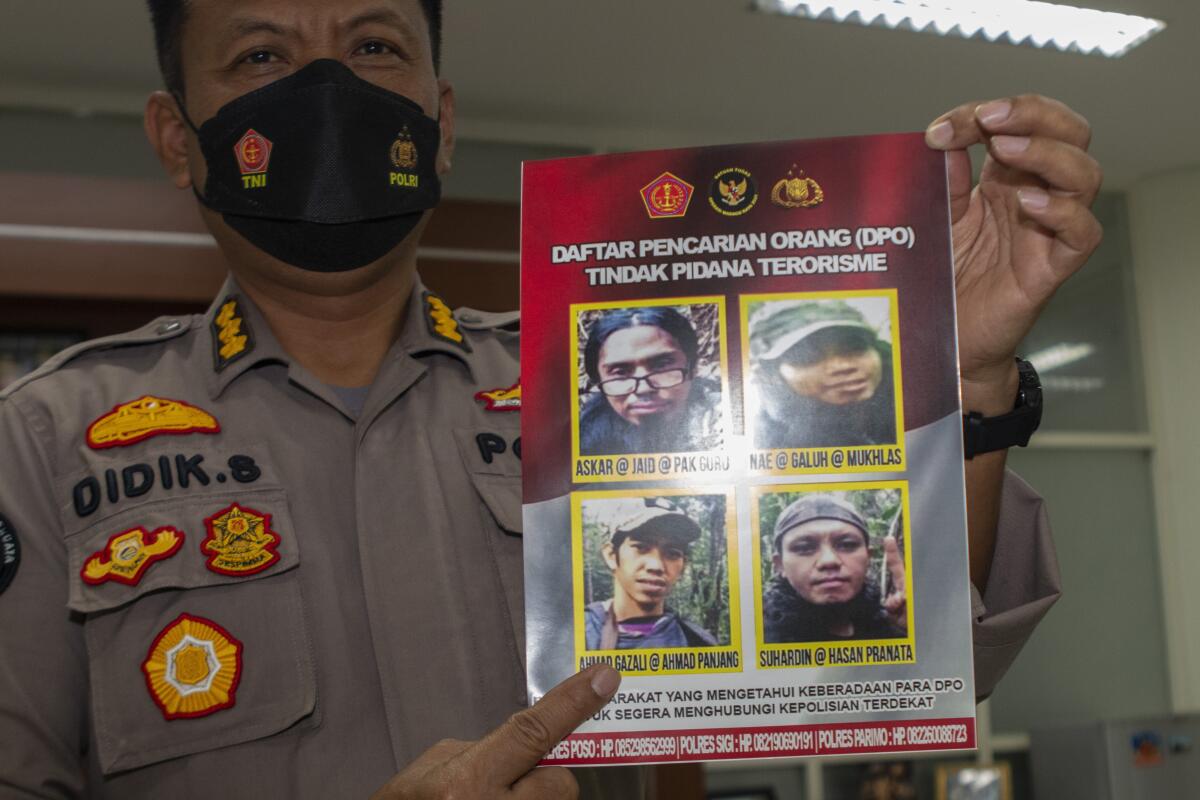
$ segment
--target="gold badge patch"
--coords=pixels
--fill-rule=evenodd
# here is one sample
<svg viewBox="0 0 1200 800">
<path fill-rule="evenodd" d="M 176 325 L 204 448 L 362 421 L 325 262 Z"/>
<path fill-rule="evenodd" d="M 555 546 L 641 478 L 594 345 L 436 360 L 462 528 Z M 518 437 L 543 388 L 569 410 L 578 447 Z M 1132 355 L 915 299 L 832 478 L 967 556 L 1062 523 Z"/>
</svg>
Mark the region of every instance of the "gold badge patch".
<svg viewBox="0 0 1200 800">
<path fill-rule="evenodd" d="M 237 689 L 242 669 L 242 643 L 215 622 L 183 613 L 156 637 L 142 666 L 148 689 L 167 720 L 201 717 L 235 705 Z"/>
<path fill-rule="evenodd" d="M 467 352 L 471 352 L 471 348 L 464 336 L 452 314 L 451 309 L 436 295 L 430 292 L 425 292 L 423 298 L 426 308 L 426 321 L 431 335 L 442 340 L 456 345 Z"/>
<path fill-rule="evenodd" d="M 213 319 L 212 330 L 214 349 L 214 366 L 217 371 L 221 371 L 231 363 L 253 350 L 253 336 L 248 326 L 244 321 L 238 307 L 238 298 L 231 296 L 223 301 L 219 312 Z"/>
<path fill-rule="evenodd" d="M 109 580 L 128 585 L 136 585 L 152 564 L 170 557 L 179 551 L 184 541 L 184 533 L 169 527 L 159 528 L 151 533 L 139 527 L 112 536 L 105 547 L 88 558 L 81 570 L 81 578 L 90 585 L 99 585 Z"/>
<path fill-rule="evenodd" d="M 218 433 L 221 428 L 214 417 L 201 409 L 181 401 L 146 395 L 136 400 L 116 406 L 112 411 L 93 422 L 87 430 L 86 439 L 88 446 L 93 449 L 102 449 L 130 445 L 161 434 Z"/>
<path fill-rule="evenodd" d="M 785 208 L 813 207 L 821 204 L 824 199 L 824 192 L 818 183 L 810 177 L 806 177 L 802 169 L 796 175 L 797 167 L 794 163 L 786 177 L 780 180 L 774 185 L 771 195 L 772 203 Z"/>
<path fill-rule="evenodd" d="M 486 403 L 486 411 L 519 411 L 521 407 L 521 389 L 519 381 L 507 389 L 497 389 L 476 393 L 475 400 Z"/>
<path fill-rule="evenodd" d="M 205 519 L 207 536 L 201 545 L 201 551 L 210 557 L 205 565 L 214 572 L 232 576 L 244 576 L 258 573 L 268 568 L 280 558 L 275 551 L 281 540 L 280 536 L 269 528 L 271 516 L 236 503 Z"/>
</svg>

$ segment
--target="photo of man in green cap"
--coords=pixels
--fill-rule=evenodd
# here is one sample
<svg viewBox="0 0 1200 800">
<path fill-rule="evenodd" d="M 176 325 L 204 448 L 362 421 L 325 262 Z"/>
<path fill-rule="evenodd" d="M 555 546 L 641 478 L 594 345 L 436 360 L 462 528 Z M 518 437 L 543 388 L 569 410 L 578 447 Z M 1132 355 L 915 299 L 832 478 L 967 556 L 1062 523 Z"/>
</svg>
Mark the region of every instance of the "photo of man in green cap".
<svg viewBox="0 0 1200 800">
<path fill-rule="evenodd" d="M 749 311 L 750 381 L 758 395 L 756 410 L 753 391 L 749 396 L 747 414 L 753 416 L 753 445 L 758 448 L 804 448 L 896 444 L 896 391 L 893 374 L 893 344 L 868 317 L 867 311 L 880 312 L 871 317 L 887 320 L 889 298 L 882 297 L 790 299 L 752 303 Z"/>
<path fill-rule="evenodd" d="M 693 546 L 705 535 L 699 523 L 668 497 L 639 497 L 590 501 L 595 505 L 585 512 L 599 521 L 606 536 L 599 553 L 612 576 L 612 595 L 608 599 L 589 602 L 585 608 L 586 649 L 593 650 L 648 648 L 710 647 L 719 645 L 717 637 L 703 626 L 671 608 L 668 603 L 673 590 L 687 570 Z M 722 530 L 713 532 L 709 548 L 724 534 Z"/>
</svg>

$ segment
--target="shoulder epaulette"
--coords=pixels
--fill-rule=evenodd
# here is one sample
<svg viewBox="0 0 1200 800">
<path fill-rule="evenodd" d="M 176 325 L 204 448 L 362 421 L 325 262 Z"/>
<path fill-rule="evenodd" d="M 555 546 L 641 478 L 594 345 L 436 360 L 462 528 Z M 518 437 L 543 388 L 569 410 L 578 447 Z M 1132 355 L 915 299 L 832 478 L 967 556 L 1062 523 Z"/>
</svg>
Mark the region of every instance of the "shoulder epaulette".
<svg viewBox="0 0 1200 800">
<path fill-rule="evenodd" d="M 483 311 L 460 306 L 454 313 L 455 317 L 463 328 L 470 330 L 502 330 L 512 332 L 520 331 L 520 311 L 492 312 Z"/>
<path fill-rule="evenodd" d="M 32 372 L 0 389 L 0 400 L 5 399 L 25 385 L 51 374 L 60 369 L 72 360 L 91 352 L 134 345 L 147 344 L 176 338 L 194 327 L 196 317 L 160 317 L 141 327 L 131 331 L 90 340 L 73 345 L 57 353 Z"/>
</svg>

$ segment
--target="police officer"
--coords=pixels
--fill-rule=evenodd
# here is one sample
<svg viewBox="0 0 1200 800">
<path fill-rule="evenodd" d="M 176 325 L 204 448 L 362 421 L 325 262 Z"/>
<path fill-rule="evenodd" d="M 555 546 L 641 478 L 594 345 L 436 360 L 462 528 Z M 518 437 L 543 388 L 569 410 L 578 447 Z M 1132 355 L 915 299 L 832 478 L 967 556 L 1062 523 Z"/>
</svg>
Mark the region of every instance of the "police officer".
<svg viewBox="0 0 1200 800">
<path fill-rule="evenodd" d="M 527 712 L 524 706 L 518 419 L 475 400 L 475 393 L 514 386 L 518 375 L 515 318 L 453 315 L 416 280 L 416 245 L 454 151 L 454 89 L 436 73 L 440 3 L 429 0 L 151 0 L 166 85 L 146 105 L 146 131 L 174 185 L 195 195 L 232 274 L 206 315 L 160 319 L 132 333 L 71 348 L 4 393 L 0 402 L 0 514 L 6 542 L 0 615 L 0 785 L 8 796 L 360 797 L 383 785 L 378 797 L 556 797 L 574 794 L 577 778 L 563 769 L 530 770 L 542 754 L 613 695 L 618 676 L 601 666 L 570 679 Z M 1052 100 L 1024 97 L 957 107 L 929 127 L 928 142 L 949 153 L 965 406 L 989 417 L 1011 410 L 1018 385 L 1011 354 L 1055 288 L 1081 265 L 1100 237 L 1089 207 L 1100 182 L 1083 119 Z M 972 574 L 983 593 L 976 607 L 979 685 L 986 694 L 1056 593 L 1051 551 L 1035 495 L 1004 477 L 1003 449 L 968 464 Z M 595 771 L 578 779 L 590 796 L 637 797 L 637 771 Z M 966 148 L 983 141 L 990 151 L 979 188 L 973 194 Z"/>
</svg>

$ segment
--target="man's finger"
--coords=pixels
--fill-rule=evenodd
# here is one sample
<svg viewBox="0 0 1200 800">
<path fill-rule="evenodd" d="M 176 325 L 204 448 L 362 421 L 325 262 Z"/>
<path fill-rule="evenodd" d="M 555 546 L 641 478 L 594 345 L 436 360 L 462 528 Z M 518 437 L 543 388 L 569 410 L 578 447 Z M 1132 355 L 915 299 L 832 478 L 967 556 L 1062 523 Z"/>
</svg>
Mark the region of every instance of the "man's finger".
<svg viewBox="0 0 1200 800">
<path fill-rule="evenodd" d="M 930 147 L 940 150 L 961 150 L 983 141 L 985 136 L 984 130 L 975 116 L 975 109 L 980 106 L 980 102 L 970 102 L 961 105 L 935 119 L 926 130 L 926 142 Z"/>
<path fill-rule="evenodd" d="M 1023 188 L 1017 192 L 1023 213 L 1031 219 L 1054 233 L 1056 238 L 1049 256 L 1053 274 L 1045 277 L 1046 286 L 1042 287 L 1045 297 L 1051 293 L 1083 264 L 1100 243 L 1103 233 L 1102 227 L 1088 208 L 1075 199 L 1056 196 L 1039 188 Z"/>
<path fill-rule="evenodd" d="M 481 775 L 492 786 L 509 787 L 529 771 L 564 738 L 601 709 L 612 697 L 620 683 L 620 675 L 610 667 L 598 663 L 562 682 L 532 707 L 516 714 L 477 743 L 472 753 Z"/>
<path fill-rule="evenodd" d="M 989 151 L 998 161 L 1007 166 L 1033 175 L 1044 181 L 1055 193 L 1077 197 L 1085 206 L 1090 206 L 1098 193 L 1102 182 L 1102 170 L 1097 161 L 1084 151 L 1073 145 L 1054 139 L 1043 137 L 996 135 L 989 140 Z"/>
<path fill-rule="evenodd" d="M 556 800 L 575 800 L 579 795 L 579 786 L 577 780 L 568 769 L 561 767 L 547 767 L 534 770 L 515 783 L 509 796 L 513 800 L 543 800 L 550 797 Z"/>
<path fill-rule="evenodd" d="M 1038 136 L 1061 141 L 1084 150 L 1091 144 L 1091 128 L 1086 119 L 1060 101 L 1038 95 L 1024 95 L 1017 97 L 1004 99 L 981 104 L 974 109 L 974 116 L 987 135 L 1004 134 L 1022 136 Z"/>
<path fill-rule="evenodd" d="M 905 585 L 905 573 L 903 560 L 900 554 L 897 541 L 893 535 L 884 537 L 884 545 L 886 566 L 891 576 L 893 585 L 893 591 L 903 593 Z"/>
</svg>

